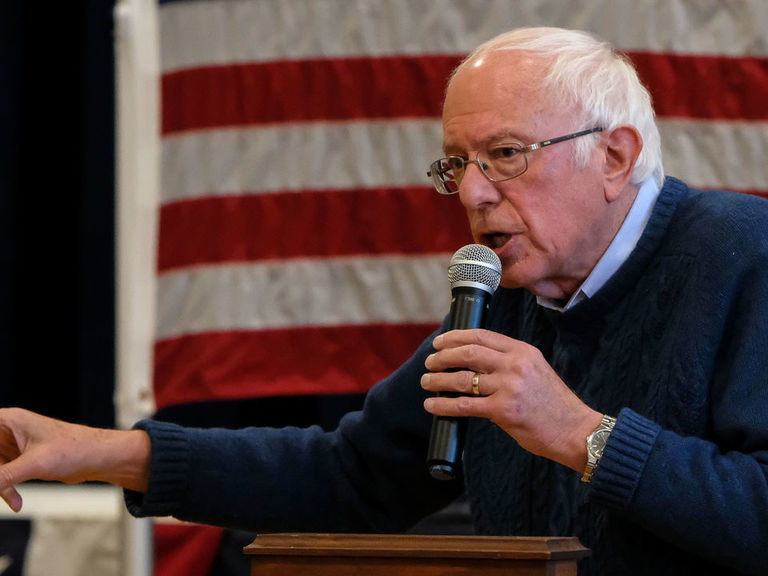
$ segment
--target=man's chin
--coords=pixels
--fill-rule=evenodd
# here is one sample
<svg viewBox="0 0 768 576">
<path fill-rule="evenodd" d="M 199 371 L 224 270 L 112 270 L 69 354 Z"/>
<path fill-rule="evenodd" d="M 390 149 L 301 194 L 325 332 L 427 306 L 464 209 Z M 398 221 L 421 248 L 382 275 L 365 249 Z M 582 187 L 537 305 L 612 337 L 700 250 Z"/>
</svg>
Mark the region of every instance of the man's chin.
<svg viewBox="0 0 768 576">
<path fill-rule="evenodd" d="M 502 276 L 500 285 L 506 288 L 521 288 L 536 282 L 538 279 L 535 274 L 531 274 L 530 265 L 530 261 L 526 255 L 520 255 L 516 254 L 510 250 L 495 250 L 501 261 L 502 265 Z"/>
<path fill-rule="evenodd" d="M 548 297 L 550 293 L 554 293 L 561 294 L 559 288 L 549 281 L 545 274 L 542 270 L 531 269 L 531 261 L 524 259 L 510 265 L 507 261 L 502 260 L 503 270 L 500 285 L 508 289 L 514 289 L 523 288 L 537 296 Z"/>
</svg>

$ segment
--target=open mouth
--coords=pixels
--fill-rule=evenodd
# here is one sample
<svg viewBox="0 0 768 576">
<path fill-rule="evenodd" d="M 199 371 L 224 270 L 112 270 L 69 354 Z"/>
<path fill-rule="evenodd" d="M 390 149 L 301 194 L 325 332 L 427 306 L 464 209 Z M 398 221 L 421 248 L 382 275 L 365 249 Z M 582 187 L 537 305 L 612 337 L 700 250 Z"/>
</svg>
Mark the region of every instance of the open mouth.
<svg viewBox="0 0 768 576">
<path fill-rule="evenodd" d="M 511 234 L 499 233 L 492 233 L 490 234 L 483 234 L 481 237 L 483 244 L 493 249 L 498 249 L 502 247 L 509 241 L 512 236 Z"/>
</svg>

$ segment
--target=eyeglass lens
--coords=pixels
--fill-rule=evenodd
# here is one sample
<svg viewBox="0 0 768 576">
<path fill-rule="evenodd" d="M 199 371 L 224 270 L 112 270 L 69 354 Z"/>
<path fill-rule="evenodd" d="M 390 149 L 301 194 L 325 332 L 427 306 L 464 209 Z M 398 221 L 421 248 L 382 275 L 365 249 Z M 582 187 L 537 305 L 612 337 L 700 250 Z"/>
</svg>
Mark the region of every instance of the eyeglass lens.
<svg viewBox="0 0 768 576">
<path fill-rule="evenodd" d="M 525 154 L 521 153 L 522 145 L 515 143 L 492 147 L 485 153 L 478 155 L 476 160 L 469 160 L 456 155 L 440 159 L 433 164 L 432 171 L 433 178 L 439 191 L 451 194 L 456 193 L 469 164 L 475 163 L 491 181 L 500 181 L 513 178 L 524 172 L 527 167 Z"/>
</svg>

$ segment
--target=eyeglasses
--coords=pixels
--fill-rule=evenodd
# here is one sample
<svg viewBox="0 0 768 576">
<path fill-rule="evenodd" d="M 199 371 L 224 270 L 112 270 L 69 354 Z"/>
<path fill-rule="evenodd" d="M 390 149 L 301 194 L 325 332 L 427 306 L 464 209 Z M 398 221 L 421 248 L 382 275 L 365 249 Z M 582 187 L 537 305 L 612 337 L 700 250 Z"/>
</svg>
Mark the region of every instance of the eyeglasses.
<svg viewBox="0 0 768 576">
<path fill-rule="evenodd" d="M 527 153 L 561 142 L 601 131 L 604 128 L 598 127 L 528 145 L 515 142 L 503 143 L 491 146 L 482 155 L 478 152 L 475 160 L 470 160 L 461 156 L 450 156 L 439 159 L 432 163 L 427 174 L 432 180 L 437 192 L 447 195 L 456 194 L 469 164 L 477 164 L 484 176 L 491 182 L 501 182 L 515 178 L 523 174 L 528 168 Z"/>
</svg>

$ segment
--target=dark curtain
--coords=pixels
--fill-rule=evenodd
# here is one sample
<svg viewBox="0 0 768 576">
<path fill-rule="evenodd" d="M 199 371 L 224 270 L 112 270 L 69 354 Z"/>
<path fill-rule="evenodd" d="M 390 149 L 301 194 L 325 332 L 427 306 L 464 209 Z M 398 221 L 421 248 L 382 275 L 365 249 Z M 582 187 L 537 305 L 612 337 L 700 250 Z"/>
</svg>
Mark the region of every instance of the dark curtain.
<svg viewBox="0 0 768 576">
<path fill-rule="evenodd" d="M 0 139 L 0 274 L 0 404 L 21 406 L 62 418 L 95 425 L 113 426 L 114 354 L 114 75 L 112 0 L 54 3 L 6 0 L 0 20 Z"/>
</svg>

